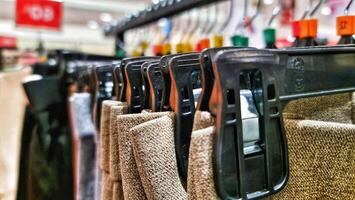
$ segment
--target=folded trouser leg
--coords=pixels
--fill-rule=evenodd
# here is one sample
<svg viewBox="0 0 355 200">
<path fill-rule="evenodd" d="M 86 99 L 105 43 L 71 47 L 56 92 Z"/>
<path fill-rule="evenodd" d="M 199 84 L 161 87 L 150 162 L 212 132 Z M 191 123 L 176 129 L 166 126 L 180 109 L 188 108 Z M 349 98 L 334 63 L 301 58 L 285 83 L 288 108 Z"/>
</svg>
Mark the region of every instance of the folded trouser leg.
<svg viewBox="0 0 355 200">
<path fill-rule="evenodd" d="M 120 181 L 117 181 L 113 182 L 113 195 L 112 199 L 115 200 L 122 200 L 124 199 L 122 187 L 122 182 Z"/>
<path fill-rule="evenodd" d="M 119 134 L 118 133 L 119 149 L 119 156 L 121 171 L 123 191 L 124 195 L 124 199 L 135 200 L 141 200 L 146 199 L 145 193 L 139 176 L 137 167 L 135 162 L 132 148 L 131 144 L 130 133 L 130 129 L 138 125 L 150 120 L 160 117 L 167 114 L 163 112 L 161 113 L 152 113 L 121 115 L 117 116 L 117 123 Z"/>
<path fill-rule="evenodd" d="M 119 164 L 119 154 L 118 137 L 117 120 L 116 120 L 118 115 L 126 114 L 127 112 L 127 108 L 126 104 L 122 103 L 121 105 L 117 106 L 112 106 L 111 108 L 110 125 L 109 154 L 110 152 L 109 161 L 109 165 L 110 177 L 113 183 L 113 200 L 118 200 L 123 199 L 123 195 L 121 179 L 121 172 Z"/>
<path fill-rule="evenodd" d="M 191 137 L 191 141 L 189 154 L 188 179 L 187 187 L 189 200 L 197 200 L 201 199 L 212 200 L 218 199 L 215 189 L 213 175 L 212 161 L 213 151 L 213 143 L 214 119 L 210 113 L 206 112 L 196 111 L 194 119 L 194 126 L 193 131 Z"/>
<path fill-rule="evenodd" d="M 180 180 L 177 167 L 174 138 L 174 113 L 169 113 L 171 114 L 141 124 L 131 129 L 131 139 L 135 158 L 140 177 L 148 200 L 161 200 L 166 199 L 183 200 L 187 199 L 187 194 Z"/>
<path fill-rule="evenodd" d="M 95 199 L 95 181 L 96 159 L 96 155 L 95 136 L 96 132 L 95 127 L 93 123 L 92 118 L 90 107 L 91 103 L 90 94 L 88 93 L 74 93 L 69 99 L 69 115 L 71 123 L 72 130 L 72 134 L 74 146 L 75 156 L 74 165 L 75 169 L 74 172 L 76 180 L 75 181 L 75 191 L 77 200 L 91 200 Z"/>
<path fill-rule="evenodd" d="M 110 143 L 109 145 L 110 133 L 110 116 L 111 108 L 112 106 L 116 106 L 121 104 L 121 102 L 109 100 L 105 100 L 102 104 L 100 131 L 99 136 L 100 134 L 99 149 L 100 168 L 102 172 L 101 189 L 101 197 L 105 197 L 105 200 L 110 200 L 112 197 L 112 184 L 106 179 L 109 179 L 109 158 L 110 154 L 109 149 Z M 108 194 L 104 194 L 104 192 L 111 192 Z"/>
<path fill-rule="evenodd" d="M 100 199 L 103 200 L 108 200 L 112 199 L 113 195 L 113 184 L 110 178 L 108 173 L 104 172 L 102 172 L 102 188 L 101 195 Z"/>
</svg>

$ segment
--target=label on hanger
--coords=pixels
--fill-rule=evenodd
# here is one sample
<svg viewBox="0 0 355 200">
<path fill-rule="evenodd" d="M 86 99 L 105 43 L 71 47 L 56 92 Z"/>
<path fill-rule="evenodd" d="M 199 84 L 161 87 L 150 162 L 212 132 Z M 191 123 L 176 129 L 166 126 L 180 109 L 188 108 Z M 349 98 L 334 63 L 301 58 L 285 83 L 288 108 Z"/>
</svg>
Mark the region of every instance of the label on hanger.
<svg viewBox="0 0 355 200">
<path fill-rule="evenodd" d="M 165 43 L 163 46 L 163 50 L 162 51 L 163 55 L 171 54 L 171 48 L 172 50 L 171 45 L 170 43 Z"/>
<path fill-rule="evenodd" d="M 132 57 L 138 57 L 142 55 L 141 50 L 140 52 L 137 48 L 136 50 L 133 50 L 132 55 Z"/>
<path fill-rule="evenodd" d="M 189 43 L 184 43 L 183 46 L 183 53 L 189 53 L 193 51 L 192 45 Z"/>
<path fill-rule="evenodd" d="M 176 49 L 176 53 L 184 53 L 184 44 L 183 43 L 180 43 L 176 44 L 176 48 L 175 46 Z"/>
<path fill-rule="evenodd" d="M 204 38 L 206 39 L 203 39 L 199 42 L 201 42 L 200 45 L 201 51 L 205 49 L 210 48 L 210 42 L 209 38 Z"/>
<path fill-rule="evenodd" d="M 157 44 L 159 45 L 154 45 L 153 47 L 153 51 L 154 55 L 159 56 L 163 55 L 163 45 L 161 44 Z"/>
<path fill-rule="evenodd" d="M 217 48 L 222 47 L 223 47 L 224 39 L 224 37 L 220 35 L 216 35 L 214 36 L 213 37 L 213 47 Z"/>
<path fill-rule="evenodd" d="M 302 38 L 315 38 L 317 37 L 317 33 L 318 21 L 317 19 L 308 19 L 306 20 L 301 20 L 300 23 L 300 32 L 299 37 Z"/>
<path fill-rule="evenodd" d="M 140 46 L 144 52 L 148 47 L 149 46 L 148 42 L 144 41 L 141 41 L 140 44 Z"/>
<path fill-rule="evenodd" d="M 293 37 L 298 38 L 299 38 L 300 34 L 300 21 L 293 21 L 292 24 L 292 33 Z"/>
<path fill-rule="evenodd" d="M 337 31 L 337 35 L 341 36 L 345 36 L 352 35 L 355 33 L 355 16 L 338 16 L 336 20 Z"/>
<path fill-rule="evenodd" d="M 274 44 L 276 40 L 276 30 L 272 28 L 268 28 L 263 30 L 264 39 L 266 44 Z"/>
</svg>

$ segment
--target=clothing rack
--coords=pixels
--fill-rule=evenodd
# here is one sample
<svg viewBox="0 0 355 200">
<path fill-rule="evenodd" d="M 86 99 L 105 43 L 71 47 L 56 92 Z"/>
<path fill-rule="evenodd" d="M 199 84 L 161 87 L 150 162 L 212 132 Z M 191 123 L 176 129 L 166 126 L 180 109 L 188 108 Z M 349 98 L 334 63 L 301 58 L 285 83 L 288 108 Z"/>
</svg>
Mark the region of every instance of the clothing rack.
<svg viewBox="0 0 355 200">
<path fill-rule="evenodd" d="M 166 0 L 162 1 L 159 1 L 159 3 L 150 5 L 145 9 L 137 13 L 131 15 L 125 19 L 118 23 L 118 25 L 109 27 L 105 32 L 106 35 L 116 36 L 116 51 L 122 49 L 120 46 L 124 40 L 124 33 L 129 30 L 135 28 L 143 26 L 158 20 L 162 18 L 169 17 L 191 9 L 203 6 L 212 3 L 220 1 L 225 1 L 223 0 Z"/>
</svg>

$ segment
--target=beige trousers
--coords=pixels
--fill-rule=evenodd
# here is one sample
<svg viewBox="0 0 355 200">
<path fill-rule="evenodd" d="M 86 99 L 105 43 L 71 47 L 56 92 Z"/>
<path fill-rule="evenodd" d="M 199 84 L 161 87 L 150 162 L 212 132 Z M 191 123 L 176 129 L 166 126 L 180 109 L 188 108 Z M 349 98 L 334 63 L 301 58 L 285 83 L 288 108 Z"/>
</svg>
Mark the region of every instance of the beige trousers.
<svg viewBox="0 0 355 200">
<path fill-rule="evenodd" d="M 14 200 L 16 197 L 18 177 L 19 167 L 19 162 L 21 142 L 21 130 L 23 122 L 23 118 L 27 101 L 26 97 L 23 90 L 22 83 L 23 78 L 31 73 L 31 68 L 24 68 L 17 71 L 0 73 L 0 200 Z"/>
<path fill-rule="evenodd" d="M 290 102 L 284 110 L 284 122 L 288 146 L 290 170 L 290 176 L 287 186 L 280 192 L 268 198 L 269 199 L 355 199 L 355 127 L 353 117 L 355 113 L 353 99 L 351 94 L 340 94 L 331 96 L 311 98 Z M 218 199 L 213 180 L 212 160 L 213 150 L 213 118 L 209 113 L 203 112 L 196 112 L 194 131 L 192 134 L 189 163 L 188 192 L 189 199 Z"/>
</svg>

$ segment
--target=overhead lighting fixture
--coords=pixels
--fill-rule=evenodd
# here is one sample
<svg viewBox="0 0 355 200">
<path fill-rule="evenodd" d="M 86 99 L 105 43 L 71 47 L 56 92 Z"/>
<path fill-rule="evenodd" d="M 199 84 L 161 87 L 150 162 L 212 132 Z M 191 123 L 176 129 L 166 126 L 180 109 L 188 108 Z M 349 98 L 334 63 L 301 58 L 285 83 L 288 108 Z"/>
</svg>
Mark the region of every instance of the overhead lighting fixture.
<svg viewBox="0 0 355 200">
<path fill-rule="evenodd" d="M 97 22 L 93 20 L 91 20 L 87 22 L 87 24 L 88 28 L 93 30 L 98 29 L 99 26 Z"/>
<path fill-rule="evenodd" d="M 332 14 L 332 10 L 331 9 L 329 6 L 323 6 L 321 10 L 321 14 L 327 16 Z"/>
<path fill-rule="evenodd" d="M 264 0 L 263 2 L 265 3 L 263 4 L 270 5 L 274 3 L 274 0 Z"/>
<path fill-rule="evenodd" d="M 100 16 L 100 20 L 103 22 L 108 22 L 112 21 L 112 15 L 108 13 L 101 13 Z"/>
<path fill-rule="evenodd" d="M 158 4 L 160 0 L 152 0 L 153 5 L 154 4 Z"/>
</svg>

